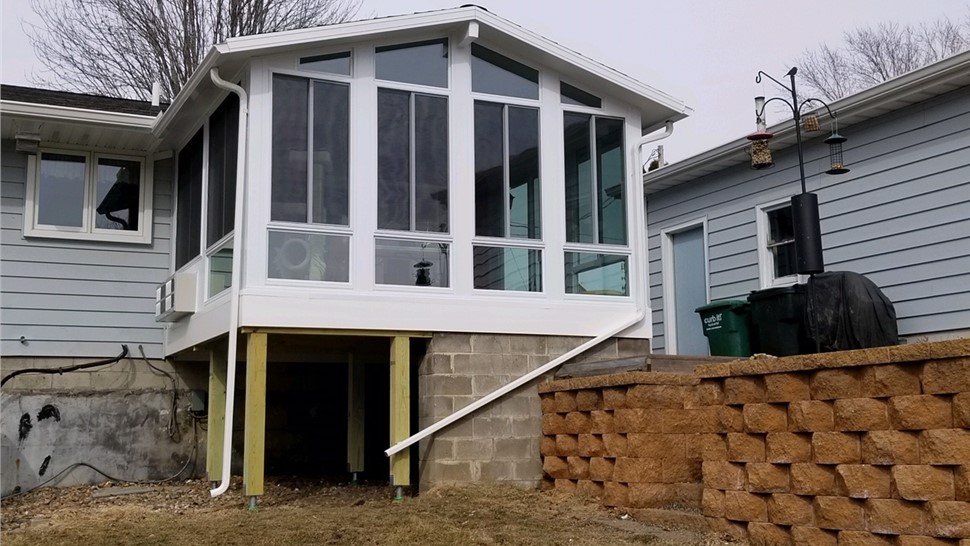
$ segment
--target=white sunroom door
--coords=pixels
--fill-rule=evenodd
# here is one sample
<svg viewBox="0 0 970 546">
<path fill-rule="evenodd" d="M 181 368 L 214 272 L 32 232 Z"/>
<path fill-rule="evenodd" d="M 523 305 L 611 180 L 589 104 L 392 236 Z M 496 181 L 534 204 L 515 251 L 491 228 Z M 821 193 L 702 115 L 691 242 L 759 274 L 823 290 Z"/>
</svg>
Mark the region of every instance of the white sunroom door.
<svg viewBox="0 0 970 546">
<path fill-rule="evenodd" d="M 709 355 L 709 349 L 707 341 L 703 334 L 702 323 L 694 309 L 707 304 L 707 277 L 704 241 L 704 229 L 702 225 L 671 234 L 672 267 L 673 301 L 675 328 L 674 342 L 677 355 Z"/>
</svg>

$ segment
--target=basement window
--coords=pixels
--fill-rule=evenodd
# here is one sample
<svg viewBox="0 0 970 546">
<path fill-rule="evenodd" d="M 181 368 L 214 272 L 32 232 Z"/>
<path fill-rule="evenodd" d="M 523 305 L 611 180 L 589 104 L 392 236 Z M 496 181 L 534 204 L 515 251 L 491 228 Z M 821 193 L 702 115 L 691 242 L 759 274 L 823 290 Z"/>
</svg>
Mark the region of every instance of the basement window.
<svg viewBox="0 0 970 546">
<path fill-rule="evenodd" d="M 145 162 L 143 157 L 77 151 L 43 150 L 28 159 L 28 200 L 25 217 L 25 236 L 135 243 L 151 243 L 150 181 L 146 176 Z"/>
</svg>

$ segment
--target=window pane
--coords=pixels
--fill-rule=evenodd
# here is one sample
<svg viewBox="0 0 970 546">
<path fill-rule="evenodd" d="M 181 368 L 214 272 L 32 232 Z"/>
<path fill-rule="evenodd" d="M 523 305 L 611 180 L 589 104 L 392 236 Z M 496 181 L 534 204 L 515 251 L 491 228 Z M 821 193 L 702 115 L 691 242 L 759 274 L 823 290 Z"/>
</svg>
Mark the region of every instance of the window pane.
<svg viewBox="0 0 970 546">
<path fill-rule="evenodd" d="M 83 223 L 84 195 L 86 157 L 62 154 L 45 153 L 41 155 L 38 195 L 38 224 L 58 226 L 81 227 Z"/>
<path fill-rule="evenodd" d="M 541 252 L 535 249 L 490 247 L 476 246 L 474 250 L 474 288 L 482 289 L 540 292 L 542 288 L 541 261 Z"/>
<path fill-rule="evenodd" d="M 210 256 L 209 261 L 209 281 L 208 296 L 211 297 L 231 287 L 232 275 L 232 261 L 233 249 L 230 241 L 229 245 L 217 251 Z"/>
<path fill-rule="evenodd" d="M 410 230 L 411 225 L 410 192 L 411 163 L 410 158 L 410 96 L 408 92 L 380 89 L 378 93 L 378 227 L 384 229 Z"/>
<path fill-rule="evenodd" d="M 449 287 L 449 276 L 448 257 L 449 247 L 448 243 L 391 240 L 387 239 L 376 239 L 376 263 L 375 280 L 376 284 Z"/>
<path fill-rule="evenodd" d="M 313 173 L 312 188 L 313 200 L 311 221 L 316 223 L 348 225 L 349 147 L 349 86 L 345 85 L 314 81 L 313 86 Z"/>
<path fill-rule="evenodd" d="M 214 244 L 233 230 L 235 209 L 235 193 L 237 158 L 239 102 L 237 95 L 231 92 L 209 119 L 209 168 L 207 214 L 207 246 Z"/>
<path fill-rule="evenodd" d="M 138 230 L 138 220 L 140 208 L 140 184 L 141 162 L 104 158 L 99 158 L 97 168 L 96 197 L 96 210 L 95 227 L 99 229 L 122 230 Z"/>
<path fill-rule="evenodd" d="M 376 75 L 378 79 L 439 87 L 448 87 L 448 44 L 446 39 L 384 47 L 376 48 Z"/>
<path fill-rule="evenodd" d="M 414 149 L 415 159 L 414 166 L 415 176 L 414 183 L 415 231 L 448 232 L 448 98 L 426 95 L 414 94 Z"/>
<path fill-rule="evenodd" d="M 202 183 L 203 157 L 203 133 L 201 129 L 186 145 L 180 152 L 178 156 L 177 178 L 176 249 L 176 270 L 200 254 L 201 248 Z"/>
<path fill-rule="evenodd" d="M 333 54 L 307 57 L 300 58 L 300 68 L 304 70 L 335 74 L 344 75 L 350 75 L 351 63 L 351 56 L 349 52 Z"/>
<path fill-rule="evenodd" d="M 472 54 L 472 87 L 474 92 L 533 99 L 538 99 L 539 94 L 538 81 L 539 71 L 474 43 L 471 48 Z"/>
<path fill-rule="evenodd" d="M 593 208 L 592 169 L 590 139 L 591 115 L 566 112 L 564 116 L 564 138 L 567 242 L 596 243 L 593 220 Z"/>
<path fill-rule="evenodd" d="M 625 296 L 629 294 L 628 277 L 628 256 L 589 253 L 565 252 L 565 271 L 566 293 L 575 294 L 592 294 Z"/>
<path fill-rule="evenodd" d="M 349 237 L 309 233 L 270 231 L 268 243 L 268 277 L 276 279 L 292 279 L 318 281 L 349 282 Z"/>
<path fill-rule="evenodd" d="M 598 108 L 602 107 L 602 100 L 598 97 L 571 85 L 561 81 L 561 103 L 565 104 Z"/>
<path fill-rule="evenodd" d="M 792 211 L 791 206 L 787 206 L 777 209 L 768 211 L 767 215 L 769 223 L 769 244 L 774 244 L 794 240 L 794 233 Z"/>
<path fill-rule="evenodd" d="M 276 221 L 307 222 L 307 206 L 308 96 L 308 80 L 276 75 L 273 81 L 272 161 L 271 219 Z"/>
<path fill-rule="evenodd" d="M 475 141 L 476 203 L 476 234 L 480 236 L 506 237 L 505 201 L 504 134 L 504 106 L 501 104 L 476 101 L 475 106 L 474 137 Z"/>
<path fill-rule="evenodd" d="M 530 108 L 510 107 L 508 108 L 509 176 L 510 199 L 509 206 L 509 235 L 513 237 L 536 239 L 541 237 L 540 226 L 539 141 L 539 127 L 538 110 Z"/>
<path fill-rule="evenodd" d="M 599 197 L 599 229 L 600 237 L 598 242 L 606 244 L 627 244 L 625 193 L 624 186 L 623 120 L 596 118 L 597 169 L 597 185 Z"/>
<path fill-rule="evenodd" d="M 793 242 L 786 243 L 771 247 L 771 251 L 773 255 L 774 271 L 775 278 L 796 275 L 796 267 L 795 246 Z"/>
</svg>

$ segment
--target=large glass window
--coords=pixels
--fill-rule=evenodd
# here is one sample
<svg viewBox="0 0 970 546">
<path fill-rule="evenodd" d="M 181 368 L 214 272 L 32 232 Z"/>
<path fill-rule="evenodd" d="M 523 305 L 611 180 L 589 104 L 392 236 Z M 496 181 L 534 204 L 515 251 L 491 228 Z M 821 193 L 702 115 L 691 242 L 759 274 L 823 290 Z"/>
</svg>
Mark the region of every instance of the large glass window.
<svg viewBox="0 0 970 546">
<path fill-rule="evenodd" d="M 565 112 L 564 117 L 564 138 L 567 242 L 624 245 L 627 241 L 626 205 L 624 183 L 624 124 L 622 120 L 571 112 Z"/>
<path fill-rule="evenodd" d="M 303 232 L 293 232 L 270 230 L 268 240 L 268 253 L 269 257 L 268 278 L 320 281 L 349 282 L 349 255 L 350 237 L 344 236 Z"/>
<path fill-rule="evenodd" d="M 431 287 L 449 287 L 449 244 L 436 241 L 420 241 L 379 238 L 375 242 L 376 246 L 375 279 L 376 284 Z"/>
<path fill-rule="evenodd" d="M 764 248 L 760 251 L 767 258 L 769 273 L 768 286 L 776 284 L 776 281 L 789 282 L 794 282 L 796 271 L 796 265 L 793 221 L 791 204 L 786 203 L 774 207 L 762 209 L 763 218 L 762 223 L 765 229 L 764 238 Z"/>
<path fill-rule="evenodd" d="M 475 106 L 476 229 L 478 236 L 508 237 L 540 239 L 539 125 L 537 109 L 476 101 Z"/>
<path fill-rule="evenodd" d="M 343 52 L 341 53 L 304 57 L 300 59 L 300 69 L 310 71 L 350 76 L 351 72 L 351 56 L 349 52 Z"/>
<path fill-rule="evenodd" d="M 432 86 L 444 88 L 448 87 L 448 41 L 444 39 L 435 40 L 382 47 L 376 48 L 376 75 L 377 79 L 406 83 Z"/>
<path fill-rule="evenodd" d="M 141 218 L 145 212 L 144 161 L 139 158 L 84 152 L 40 151 L 34 176 L 29 184 L 34 200 L 34 208 L 29 212 L 30 222 L 26 229 L 27 235 L 52 237 L 145 242 L 150 241 L 150 231 L 142 226 Z"/>
<path fill-rule="evenodd" d="M 472 88 L 474 92 L 530 99 L 539 99 L 539 72 L 535 69 L 474 43 L 471 45 L 472 61 Z"/>
<path fill-rule="evenodd" d="M 538 292 L 542 291 L 541 258 L 541 251 L 537 249 L 509 247 L 487 246 L 474 246 L 474 288 L 479 289 Z"/>
<path fill-rule="evenodd" d="M 349 88 L 346 84 L 275 75 L 273 85 L 272 164 L 272 192 L 271 219 L 277 221 L 339 225 L 349 225 Z"/>
<path fill-rule="evenodd" d="M 448 207 L 448 99 L 444 97 L 391 89 L 378 89 L 378 227 L 382 229 L 409 231 L 449 232 Z"/>
<path fill-rule="evenodd" d="M 566 293 L 573 294 L 586 294 L 620 296 L 629 296 L 629 287 L 628 256 L 607 254 L 579 252 L 565 252 L 565 269 Z"/>
<path fill-rule="evenodd" d="M 177 176 L 176 245 L 176 270 L 201 254 L 201 247 L 202 186 L 204 133 L 201 129 L 180 151 L 178 155 Z"/>
</svg>

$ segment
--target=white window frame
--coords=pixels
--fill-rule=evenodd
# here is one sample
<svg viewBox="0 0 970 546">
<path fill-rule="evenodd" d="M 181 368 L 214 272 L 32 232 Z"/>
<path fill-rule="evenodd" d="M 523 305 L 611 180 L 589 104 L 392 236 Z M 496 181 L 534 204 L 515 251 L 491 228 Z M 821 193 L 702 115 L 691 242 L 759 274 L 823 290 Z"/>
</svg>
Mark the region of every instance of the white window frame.
<svg viewBox="0 0 970 546">
<path fill-rule="evenodd" d="M 759 280 L 761 288 L 767 288 L 792 285 L 805 282 L 807 277 L 801 275 L 790 275 L 782 277 L 775 277 L 775 270 L 774 255 L 769 251 L 768 246 L 770 225 L 768 221 L 768 213 L 791 205 L 791 197 L 784 198 L 756 205 L 757 246 L 759 263 Z"/>
<path fill-rule="evenodd" d="M 65 148 L 43 148 L 36 154 L 28 156 L 27 167 L 27 181 L 24 223 L 24 236 L 89 241 L 143 244 L 152 244 L 152 169 L 146 167 L 153 163 L 150 156 L 125 154 L 106 151 L 84 150 Z M 43 155 L 48 153 L 81 156 L 85 157 L 85 167 L 84 196 L 82 206 L 82 226 L 78 227 L 38 224 L 40 162 Z M 95 186 L 97 182 L 97 165 L 100 158 L 138 162 L 140 166 L 139 202 L 140 207 L 138 231 L 99 229 L 95 227 Z"/>
</svg>

